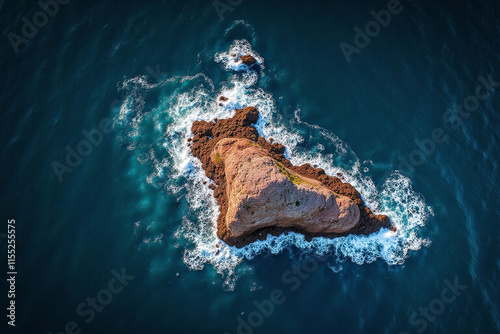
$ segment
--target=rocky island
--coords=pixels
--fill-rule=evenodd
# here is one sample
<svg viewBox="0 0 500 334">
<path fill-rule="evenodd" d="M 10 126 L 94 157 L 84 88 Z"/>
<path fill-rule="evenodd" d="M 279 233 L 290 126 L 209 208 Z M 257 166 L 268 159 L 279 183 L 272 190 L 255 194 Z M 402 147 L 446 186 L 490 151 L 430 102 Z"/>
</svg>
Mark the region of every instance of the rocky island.
<svg viewBox="0 0 500 334">
<path fill-rule="evenodd" d="M 285 146 L 259 136 L 257 129 L 252 124 L 258 121 L 259 113 L 253 106 L 237 110 L 232 118 L 209 122 L 196 120 L 192 125 L 193 138 L 189 138 L 192 154 L 200 160 L 207 176 L 215 182 L 210 185 L 220 209 L 217 225 L 217 236 L 231 246 L 241 247 L 257 240 L 264 240 L 268 234 L 277 235 L 287 231 L 292 231 L 304 234 L 307 240 L 319 236 L 332 238 L 352 234 L 370 234 L 384 227 L 392 228 L 388 217 L 384 215 L 374 215 L 370 209 L 366 207 L 359 193 L 352 185 L 341 180 L 341 174 L 337 177 L 327 175 L 324 170 L 308 165 L 294 166 L 284 156 Z M 227 101 L 221 96 L 218 101 Z"/>
</svg>

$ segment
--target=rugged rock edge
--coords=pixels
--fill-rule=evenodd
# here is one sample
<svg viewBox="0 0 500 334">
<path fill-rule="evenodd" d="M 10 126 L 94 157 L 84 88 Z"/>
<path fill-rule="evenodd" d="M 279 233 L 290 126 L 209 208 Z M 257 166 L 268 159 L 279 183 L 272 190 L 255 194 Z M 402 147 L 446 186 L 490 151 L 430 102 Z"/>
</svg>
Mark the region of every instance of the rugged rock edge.
<svg viewBox="0 0 500 334">
<path fill-rule="evenodd" d="M 271 137 L 268 141 L 259 136 L 258 132 L 252 124 L 257 122 L 260 113 L 253 107 L 238 109 L 232 118 L 220 120 L 215 119 L 211 122 L 201 121 L 194 121 L 192 127 L 193 138 L 189 138 L 192 154 L 201 161 L 205 174 L 215 183 L 210 186 L 214 196 L 217 200 L 220 208 L 220 212 L 217 223 L 217 236 L 231 246 L 242 247 L 255 241 L 266 239 L 268 234 L 277 236 L 289 230 L 303 234 L 308 242 L 314 237 L 321 236 L 331 238 L 345 236 L 350 234 L 367 235 L 377 231 L 381 228 L 388 228 L 395 229 L 386 215 L 374 215 L 370 209 L 365 206 L 360 194 L 351 184 L 341 181 L 341 174 L 336 177 L 327 175 L 322 168 L 315 168 L 306 163 L 300 166 L 294 166 L 283 155 L 285 148 L 282 144 L 274 143 Z M 361 215 L 358 224 L 347 232 L 341 233 L 311 233 L 305 230 L 295 228 L 267 227 L 239 237 L 234 237 L 231 232 L 226 226 L 225 219 L 229 204 L 226 192 L 226 180 L 224 164 L 211 158 L 212 151 L 217 143 L 224 138 L 245 138 L 256 143 L 269 152 L 270 156 L 298 175 L 317 180 L 337 194 L 347 196 L 359 207 Z"/>
</svg>

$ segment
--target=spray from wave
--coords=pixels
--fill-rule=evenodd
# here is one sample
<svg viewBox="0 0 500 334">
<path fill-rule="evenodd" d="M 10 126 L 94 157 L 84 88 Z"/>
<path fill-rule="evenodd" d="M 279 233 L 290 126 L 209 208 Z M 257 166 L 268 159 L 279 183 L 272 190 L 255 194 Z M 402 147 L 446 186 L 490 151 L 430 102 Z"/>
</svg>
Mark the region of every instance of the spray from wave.
<svg viewBox="0 0 500 334">
<path fill-rule="evenodd" d="M 264 58 L 254 51 L 246 40 L 236 40 L 228 51 L 215 54 L 215 60 L 223 69 L 232 73 L 231 77 L 217 89 L 211 79 L 203 74 L 181 77 L 173 77 L 153 85 L 143 76 L 127 79 L 120 86 L 126 97 L 116 112 L 115 119 L 121 130 L 120 138 L 141 164 L 150 166 L 150 175 L 144 175 L 145 180 L 159 189 L 185 199 L 189 205 L 188 212 L 172 237 L 176 246 L 184 250 L 183 261 L 191 270 L 201 270 L 209 263 L 222 277 L 223 284 L 226 289 L 233 289 L 238 276 L 249 268 L 242 263 L 264 253 L 277 254 L 286 250 L 293 254 L 295 248 L 302 252 L 321 256 L 330 254 L 337 264 L 331 267 L 335 272 L 341 269 L 340 263 L 349 260 L 359 265 L 372 262 L 380 258 L 390 265 L 402 264 L 411 252 L 431 243 L 418 234 L 433 210 L 426 205 L 422 196 L 412 190 L 411 180 L 396 171 L 388 176 L 380 190 L 366 174 L 366 169 L 347 144 L 330 131 L 302 121 L 299 110 L 295 110 L 295 119 L 289 123 L 281 118 L 272 95 L 259 88 L 255 87 L 260 75 L 265 75 Z M 240 249 L 228 246 L 216 237 L 216 226 L 219 209 L 209 187 L 211 181 L 206 177 L 199 161 L 191 154 L 187 140 L 191 135 L 191 124 L 196 120 L 222 119 L 232 117 L 235 109 L 253 105 L 260 111 L 260 118 L 256 125 L 259 134 L 267 139 L 271 137 L 286 146 L 285 156 L 295 165 L 306 163 L 321 166 L 329 176 L 339 173 L 361 193 L 365 202 L 375 214 L 387 214 L 398 229 L 396 233 L 385 229 L 368 236 L 349 236 L 332 239 L 319 237 L 307 242 L 301 234 L 290 232 L 277 237 L 269 236 L 265 241 L 257 241 Z M 259 71 L 251 71 L 245 65 L 235 61 L 242 55 L 252 55 L 260 65 Z M 229 99 L 224 105 L 219 105 L 216 100 L 221 94 Z"/>
</svg>

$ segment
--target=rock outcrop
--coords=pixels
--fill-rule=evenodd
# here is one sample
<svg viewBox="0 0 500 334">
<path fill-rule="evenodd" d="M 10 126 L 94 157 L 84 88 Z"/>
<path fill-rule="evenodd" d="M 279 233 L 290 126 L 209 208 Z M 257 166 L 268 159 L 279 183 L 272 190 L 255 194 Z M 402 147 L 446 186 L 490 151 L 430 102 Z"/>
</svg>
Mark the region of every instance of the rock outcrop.
<svg viewBox="0 0 500 334">
<path fill-rule="evenodd" d="M 211 159 L 215 164 L 223 164 L 226 180 L 226 195 L 228 199 L 228 206 L 225 219 L 226 228 L 230 231 L 233 237 L 238 238 L 266 227 L 276 226 L 285 228 L 294 227 L 316 233 L 343 233 L 353 228 L 359 222 L 360 214 L 358 206 L 351 200 L 345 196 L 337 195 L 318 181 L 306 177 L 302 177 L 287 168 L 281 163 L 269 156 L 268 152 L 258 144 L 247 139 L 227 138 L 219 141 L 212 150 Z"/>
<path fill-rule="evenodd" d="M 256 59 L 253 56 L 249 55 L 242 55 L 244 56 L 240 56 L 239 59 L 242 63 L 248 66 L 251 66 L 255 64 L 256 63 Z"/>
<path fill-rule="evenodd" d="M 192 153 L 201 161 L 206 175 L 215 182 L 211 186 L 221 209 L 217 225 L 217 236 L 230 245 L 241 247 L 258 239 L 265 239 L 267 234 L 278 235 L 286 231 L 302 232 L 308 240 L 315 236 L 336 237 L 351 234 L 368 234 L 376 231 L 383 227 L 390 227 L 389 217 L 381 215 L 376 216 L 364 204 L 359 193 L 348 183 L 342 182 L 339 178 L 326 175 L 322 169 L 312 167 L 308 164 L 293 166 L 283 155 L 285 149 L 283 145 L 265 140 L 252 125 L 258 120 L 259 113 L 254 107 L 237 110 L 233 118 L 210 122 L 195 121 L 192 126 L 193 137 L 190 142 Z"/>
</svg>

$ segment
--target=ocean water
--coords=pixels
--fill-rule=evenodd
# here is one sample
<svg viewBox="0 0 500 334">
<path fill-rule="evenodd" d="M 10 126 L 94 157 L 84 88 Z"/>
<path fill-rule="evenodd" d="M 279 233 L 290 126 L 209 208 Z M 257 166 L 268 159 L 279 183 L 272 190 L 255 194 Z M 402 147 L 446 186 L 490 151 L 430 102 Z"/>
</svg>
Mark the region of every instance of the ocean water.
<svg viewBox="0 0 500 334">
<path fill-rule="evenodd" d="M 297 2 L 203 1 L 82 2 L 56 2 L 0 1 L 0 18 L 3 40 L 0 46 L 2 171 L 0 250 L 3 262 L 1 333 L 500 333 L 500 218 L 498 189 L 500 84 L 500 5 L 494 1 L 423 2 L 419 1 Z M 254 105 L 261 112 L 257 127 L 261 135 L 285 144 L 287 157 L 295 164 L 312 163 L 333 175 L 340 172 L 359 190 L 368 206 L 377 214 L 387 214 L 398 228 L 396 233 L 384 229 L 374 235 L 305 241 L 301 235 L 291 233 L 235 249 L 216 238 L 217 205 L 198 160 L 191 155 L 187 145 L 192 121 L 232 117 L 236 108 Z M 9 220 L 15 220 L 16 271 L 15 298 L 9 297 L 7 257 Z M 259 72 L 234 63 L 234 55 L 251 54 L 259 61 Z M 10 300 L 15 300 L 15 327 L 8 324 Z M 223 107 L 214 102 L 222 94 L 230 99 Z"/>
</svg>

